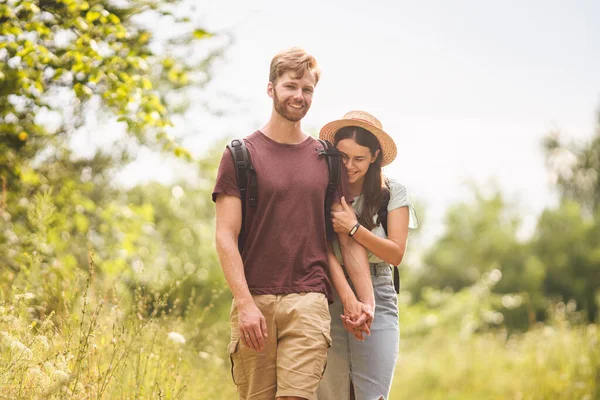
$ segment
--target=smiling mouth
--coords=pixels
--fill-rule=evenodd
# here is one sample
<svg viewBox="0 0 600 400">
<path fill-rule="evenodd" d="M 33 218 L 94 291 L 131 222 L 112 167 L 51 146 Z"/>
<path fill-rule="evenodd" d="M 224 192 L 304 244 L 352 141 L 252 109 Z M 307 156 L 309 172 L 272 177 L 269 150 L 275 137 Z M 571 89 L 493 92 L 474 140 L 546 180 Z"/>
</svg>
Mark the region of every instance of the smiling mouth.
<svg viewBox="0 0 600 400">
<path fill-rule="evenodd" d="M 304 107 L 301 105 L 297 105 L 289 104 L 289 106 L 295 109 L 301 109 Z"/>
</svg>

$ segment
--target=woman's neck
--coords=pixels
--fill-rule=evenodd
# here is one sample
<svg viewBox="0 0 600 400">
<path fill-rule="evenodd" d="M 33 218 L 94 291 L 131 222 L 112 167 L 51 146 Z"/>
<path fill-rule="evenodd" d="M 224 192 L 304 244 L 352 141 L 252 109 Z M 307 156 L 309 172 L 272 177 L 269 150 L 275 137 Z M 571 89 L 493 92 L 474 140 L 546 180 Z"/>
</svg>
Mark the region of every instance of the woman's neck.
<svg viewBox="0 0 600 400">
<path fill-rule="evenodd" d="M 350 191 L 353 197 L 356 197 L 362 194 L 364 181 L 365 180 L 361 180 L 353 183 L 350 183 Z"/>
</svg>

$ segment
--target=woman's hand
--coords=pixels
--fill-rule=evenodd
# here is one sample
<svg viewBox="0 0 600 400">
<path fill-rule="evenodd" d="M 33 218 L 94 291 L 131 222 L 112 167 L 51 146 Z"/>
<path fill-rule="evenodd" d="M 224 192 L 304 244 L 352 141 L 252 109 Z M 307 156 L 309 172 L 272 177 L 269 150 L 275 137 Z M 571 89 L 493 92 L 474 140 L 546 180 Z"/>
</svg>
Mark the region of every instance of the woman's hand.
<svg viewBox="0 0 600 400">
<path fill-rule="evenodd" d="M 341 200 L 342 211 L 332 211 L 331 214 L 333 224 L 333 228 L 336 233 L 343 233 L 348 234 L 352 228 L 356 225 L 357 221 L 356 213 L 352 207 L 345 202 L 345 197 L 342 197 Z"/>
</svg>

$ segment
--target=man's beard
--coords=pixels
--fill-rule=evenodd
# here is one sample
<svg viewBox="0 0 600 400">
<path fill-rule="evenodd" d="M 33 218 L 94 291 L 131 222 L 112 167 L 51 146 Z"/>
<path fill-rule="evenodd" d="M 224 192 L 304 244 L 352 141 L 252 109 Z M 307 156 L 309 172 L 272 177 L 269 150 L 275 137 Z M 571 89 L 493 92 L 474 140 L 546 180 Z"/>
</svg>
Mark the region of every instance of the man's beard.
<svg viewBox="0 0 600 400">
<path fill-rule="evenodd" d="M 289 111 L 284 103 L 280 101 L 275 90 L 274 91 L 274 96 L 273 101 L 274 107 L 277 113 L 287 120 L 291 122 L 297 122 L 301 120 L 306 114 L 308 110 L 306 103 L 302 103 L 303 107 L 301 110 L 297 110 L 297 112 Z"/>
</svg>

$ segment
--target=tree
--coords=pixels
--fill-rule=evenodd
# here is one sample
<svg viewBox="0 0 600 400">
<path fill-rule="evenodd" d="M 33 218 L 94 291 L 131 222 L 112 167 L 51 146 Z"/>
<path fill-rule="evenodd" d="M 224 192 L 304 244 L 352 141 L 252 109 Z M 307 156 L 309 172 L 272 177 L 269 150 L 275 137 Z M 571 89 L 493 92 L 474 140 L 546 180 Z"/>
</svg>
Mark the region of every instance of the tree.
<svg viewBox="0 0 600 400">
<path fill-rule="evenodd" d="M 552 210 L 546 210 L 540 217 L 533 241 L 533 250 L 537 257 L 543 264 L 547 271 L 544 281 L 544 291 L 547 296 L 564 301 L 573 300 L 577 302 L 578 308 L 586 310 L 588 319 L 593 322 L 597 315 L 600 297 L 600 226 L 599 219 L 589 219 L 582 216 L 582 205 L 571 201 L 564 201 L 559 208 Z"/>
<path fill-rule="evenodd" d="M 531 321 L 544 316 L 546 305 L 543 289 L 543 284 L 546 272 L 542 263 L 532 254 L 530 244 L 526 241 L 519 240 L 518 235 L 521 220 L 516 209 L 516 205 L 508 203 L 497 188 L 492 194 L 486 194 L 479 189 L 473 188 L 473 200 L 452 206 L 446 213 L 445 232 L 426 253 L 423 268 L 414 272 L 418 275 L 412 278 L 411 292 L 417 300 L 421 298 L 425 288 L 448 289 L 455 293 L 474 285 L 495 270 L 499 271 L 499 281 L 493 285 L 493 293 L 508 295 L 514 294 L 515 301 L 509 296 L 497 305 L 504 314 L 506 324 L 513 328 L 526 329 Z"/>
<path fill-rule="evenodd" d="M 12 0 L 0 6 L 0 174 L 11 180 L 19 177 L 28 166 L 26 161 L 32 160 L 44 147 L 61 147 L 71 134 L 84 123 L 86 108 L 94 98 L 100 101 L 102 110 L 118 117 L 127 127 L 127 131 L 140 142 L 159 144 L 181 156 L 190 156 L 167 133 L 173 112 L 180 108 L 181 100 L 168 101 L 167 94 L 206 83 L 210 76 L 208 72 L 212 61 L 221 53 L 223 46 L 218 46 L 200 59 L 188 56 L 196 41 L 206 41 L 214 36 L 202 28 L 194 29 L 188 17 L 175 18 L 172 0 L 156 1 L 135 0 L 127 2 L 125 6 L 117 6 L 106 0 Z M 162 16 L 161 22 L 178 24 L 177 30 L 185 33 L 163 40 L 160 44 L 167 50 L 155 50 L 158 40 L 153 40 L 153 32 L 138 21 L 149 15 Z M 50 115 L 61 122 L 50 131 L 41 119 Z"/>
<path fill-rule="evenodd" d="M 600 113 L 599 111 L 596 133 L 588 143 L 579 144 L 565 143 L 556 131 L 547 136 L 543 143 L 547 165 L 553 179 L 557 185 L 562 198 L 578 202 L 583 206 L 582 211 L 592 216 L 600 207 Z"/>
<path fill-rule="evenodd" d="M 561 200 L 559 208 L 555 210 L 547 210 L 540 218 L 535 240 L 535 246 L 540 257 L 547 266 L 548 274 L 545 282 L 546 290 L 550 295 L 559 297 L 565 300 L 573 299 L 587 311 L 587 315 L 590 320 L 597 318 L 600 301 L 600 228 L 600 111 L 598 116 L 596 132 L 589 142 L 578 144 L 567 142 L 554 132 L 547 136 L 543 144 L 546 154 L 546 161 L 551 176 L 556 183 Z"/>
<path fill-rule="evenodd" d="M 520 219 L 512 206 L 507 203 L 498 190 L 489 197 L 474 187 L 474 201 L 461 203 L 451 207 L 446 214 L 446 231 L 425 255 L 424 268 L 420 273 L 420 286 L 448 287 L 457 290 L 470 286 L 479 280 L 484 273 L 496 269 L 523 269 L 523 246 L 517 239 L 517 232 L 520 223 Z"/>
<path fill-rule="evenodd" d="M 0 222 L 0 281 L 6 289 L 17 283 L 37 287 L 50 303 L 59 304 L 61 285 L 69 285 L 68 279 L 87 266 L 88 244 L 95 248 L 99 276 L 118 276 L 129 269 L 147 224 L 154 220 L 151 206 L 128 204 L 127 199 L 113 183 L 114 171 L 129 161 L 128 146 L 131 141 L 187 159 L 191 156 L 169 134 L 172 116 L 185 110 L 185 97 L 191 88 L 202 87 L 211 78 L 210 67 L 226 46 L 226 41 L 193 24 L 189 16 L 179 16 L 181 7 L 190 2 L 135 0 L 117 3 L 107 0 L 11 0 L 0 4 L 0 175 L 5 181 Z M 85 124 L 92 111 L 121 122 L 128 136 L 106 152 L 99 150 L 90 159 L 82 159 L 70 149 L 69 142 L 75 132 Z M 145 19 L 171 24 L 177 34 L 164 39 L 157 37 Z"/>
</svg>

